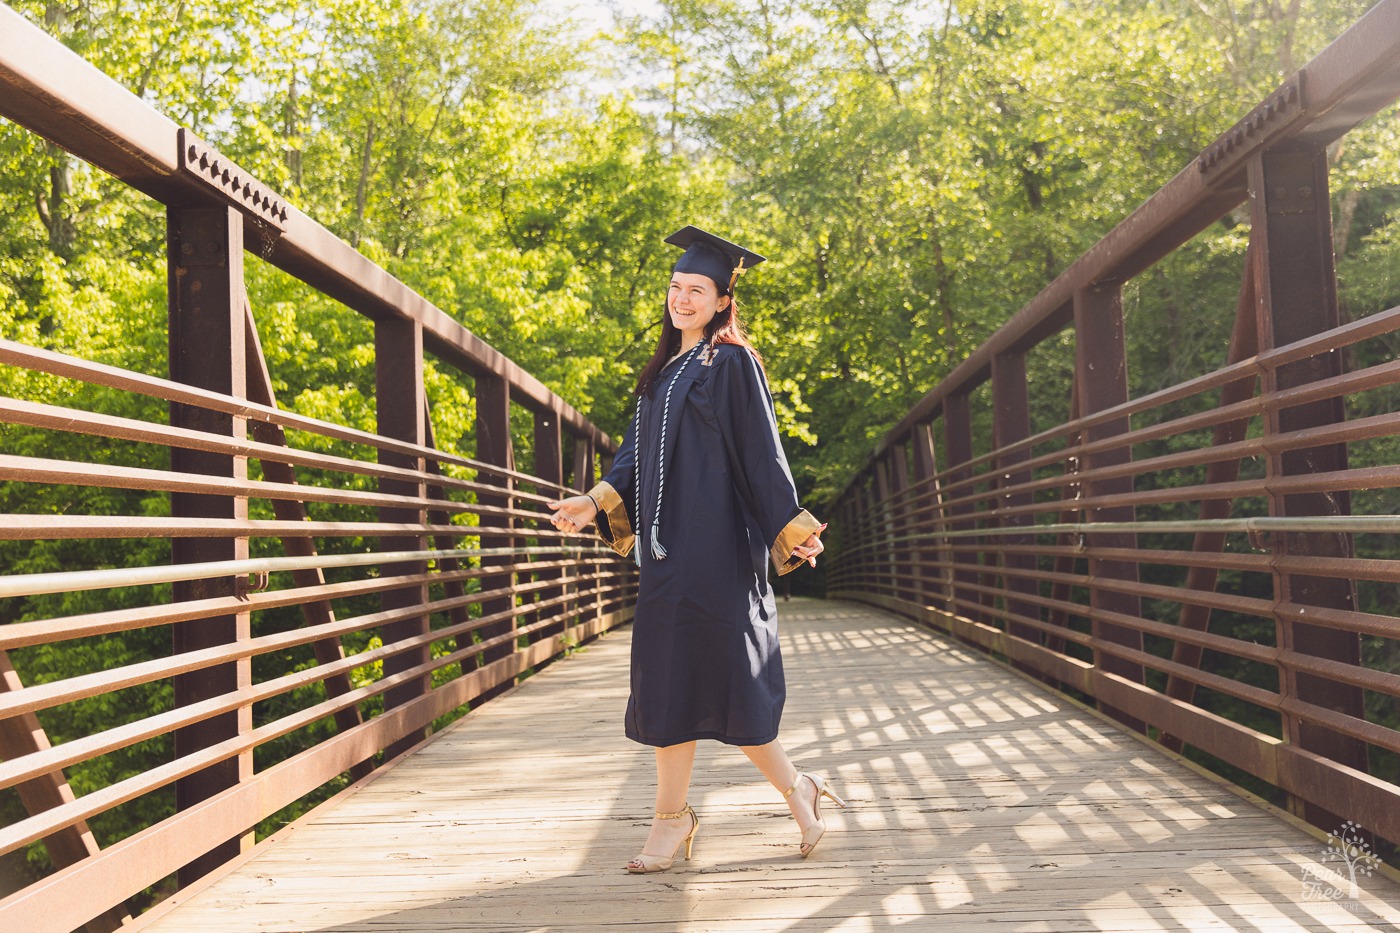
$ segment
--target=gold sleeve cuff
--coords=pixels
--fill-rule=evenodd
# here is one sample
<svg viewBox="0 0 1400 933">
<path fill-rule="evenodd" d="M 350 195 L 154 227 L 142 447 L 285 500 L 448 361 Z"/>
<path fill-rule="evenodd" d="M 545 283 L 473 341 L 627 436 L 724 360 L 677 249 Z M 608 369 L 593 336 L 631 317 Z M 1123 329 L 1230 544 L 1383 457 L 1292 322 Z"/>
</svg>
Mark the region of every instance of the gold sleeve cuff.
<svg viewBox="0 0 1400 933">
<path fill-rule="evenodd" d="M 806 562 L 802 559 L 793 555 L 794 548 L 803 544 L 809 536 L 821 528 L 821 524 L 817 519 L 804 509 L 786 525 L 778 535 L 770 551 L 772 562 L 779 576 L 790 572 Z"/>
<path fill-rule="evenodd" d="M 630 553 L 634 542 L 634 537 L 624 503 L 618 492 L 607 482 L 603 480 L 586 493 L 593 498 L 600 508 L 600 513 L 595 522 L 600 538 L 620 555 L 625 556 Z M 606 527 L 603 521 L 597 519 L 606 519 Z"/>
</svg>

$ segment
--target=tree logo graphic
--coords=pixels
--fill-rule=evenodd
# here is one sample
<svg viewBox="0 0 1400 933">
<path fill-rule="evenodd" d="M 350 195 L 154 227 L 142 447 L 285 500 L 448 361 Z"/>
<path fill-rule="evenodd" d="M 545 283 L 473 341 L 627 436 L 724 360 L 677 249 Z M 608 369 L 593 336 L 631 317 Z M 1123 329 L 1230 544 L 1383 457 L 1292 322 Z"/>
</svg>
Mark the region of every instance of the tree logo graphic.
<svg viewBox="0 0 1400 933">
<path fill-rule="evenodd" d="M 1370 876 L 1380 861 L 1363 835 L 1364 828 L 1349 820 L 1333 833 L 1329 834 L 1322 862 L 1340 862 L 1345 871 L 1317 864 L 1303 867 L 1304 901 L 1328 900 L 1335 901 L 1344 897 L 1353 902 L 1359 898 L 1358 876 Z"/>
</svg>

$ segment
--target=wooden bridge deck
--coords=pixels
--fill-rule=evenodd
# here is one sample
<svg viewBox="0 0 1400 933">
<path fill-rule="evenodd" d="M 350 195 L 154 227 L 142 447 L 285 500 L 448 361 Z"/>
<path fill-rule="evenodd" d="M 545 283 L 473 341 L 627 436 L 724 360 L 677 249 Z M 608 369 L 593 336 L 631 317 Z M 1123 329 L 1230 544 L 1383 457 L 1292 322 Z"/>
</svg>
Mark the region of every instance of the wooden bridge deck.
<svg viewBox="0 0 1400 933">
<path fill-rule="evenodd" d="M 1400 921 L 1400 886 L 1381 876 L 1362 879 L 1360 897 L 1348 905 L 1307 896 L 1303 869 L 1323 863 L 1324 843 L 1077 707 L 958 646 L 894 617 L 854 604 L 795 600 L 781 608 L 790 694 L 783 739 L 800 765 L 825 772 L 853 807 L 831 818 L 829 834 L 810 861 L 798 858 L 795 828 L 778 798 L 734 748 L 702 744 L 691 799 L 704 820 L 693 860 L 664 875 L 631 876 L 620 869 L 645 837 L 653 784 L 649 752 L 620 734 L 627 689 L 628 631 L 613 633 L 452 726 L 406 760 L 298 824 L 226 876 L 147 916 L 145 930 L 245 933 L 254 931 L 569 931 L 617 928 L 636 931 L 921 930 L 1393 930 Z"/>
</svg>

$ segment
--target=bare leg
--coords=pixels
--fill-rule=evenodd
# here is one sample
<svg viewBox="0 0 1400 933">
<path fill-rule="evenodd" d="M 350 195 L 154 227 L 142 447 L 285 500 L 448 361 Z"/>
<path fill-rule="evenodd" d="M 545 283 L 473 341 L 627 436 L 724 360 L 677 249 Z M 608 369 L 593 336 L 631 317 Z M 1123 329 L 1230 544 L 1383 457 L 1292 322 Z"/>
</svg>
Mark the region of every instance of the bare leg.
<svg viewBox="0 0 1400 933">
<path fill-rule="evenodd" d="M 796 790 L 785 799 L 800 830 L 804 831 L 816 822 L 815 806 L 816 786 L 809 780 L 797 781 L 798 772 L 778 739 L 769 743 L 761 746 L 741 746 L 742 750 L 774 787 L 781 792 L 785 792 L 797 782 Z"/>
<path fill-rule="evenodd" d="M 691 774 L 697 743 L 693 741 L 655 749 L 658 782 L 654 809 L 659 813 L 672 813 L 682 810 L 686 805 Z M 688 818 L 666 820 L 654 819 L 642 852 L 650 855 L 669 856 L 692 828 L 692 821 Z"/>
</svg>

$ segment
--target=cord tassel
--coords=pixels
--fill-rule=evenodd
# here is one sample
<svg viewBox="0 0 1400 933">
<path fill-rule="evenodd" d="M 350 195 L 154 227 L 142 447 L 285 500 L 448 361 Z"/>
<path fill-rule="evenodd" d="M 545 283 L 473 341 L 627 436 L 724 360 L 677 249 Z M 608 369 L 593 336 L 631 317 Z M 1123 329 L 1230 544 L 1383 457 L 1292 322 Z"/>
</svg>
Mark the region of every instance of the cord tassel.
<svg viewBox="0 0 1400 933">
<path fill-rule="evenodd" d="M 656 505 L 651 526 L 651 553 L 654 560 L 664 560 L 668 554 L 659 540 L 659 521 L 664 494 L 666 438 L 671 396 L 677 380 L 697 351 L 713 345 L 701 340 L 686 354 L 668 383 L 664 398 L 658 456 L 658 485 Z M 641 483 L 639 468 L 634 477 L 634 490 L 636 519 L 638 527 L 638 540 L 636 549 L 637 563 L 640 569 L 642 515 L 640 492 Z M 636 418 L 637 432 L 634 438 L 635 450 L 642 450 L 641 429 L 643 395 L 639 395 Z"/>
<path fill-rule="evenodd" d="M 659 539 L 659 518 L 653 522 L 651 530 L 651 549 L 652 555 L 655 560 L 664 560 L 668 554 Z"/>
</svg>

